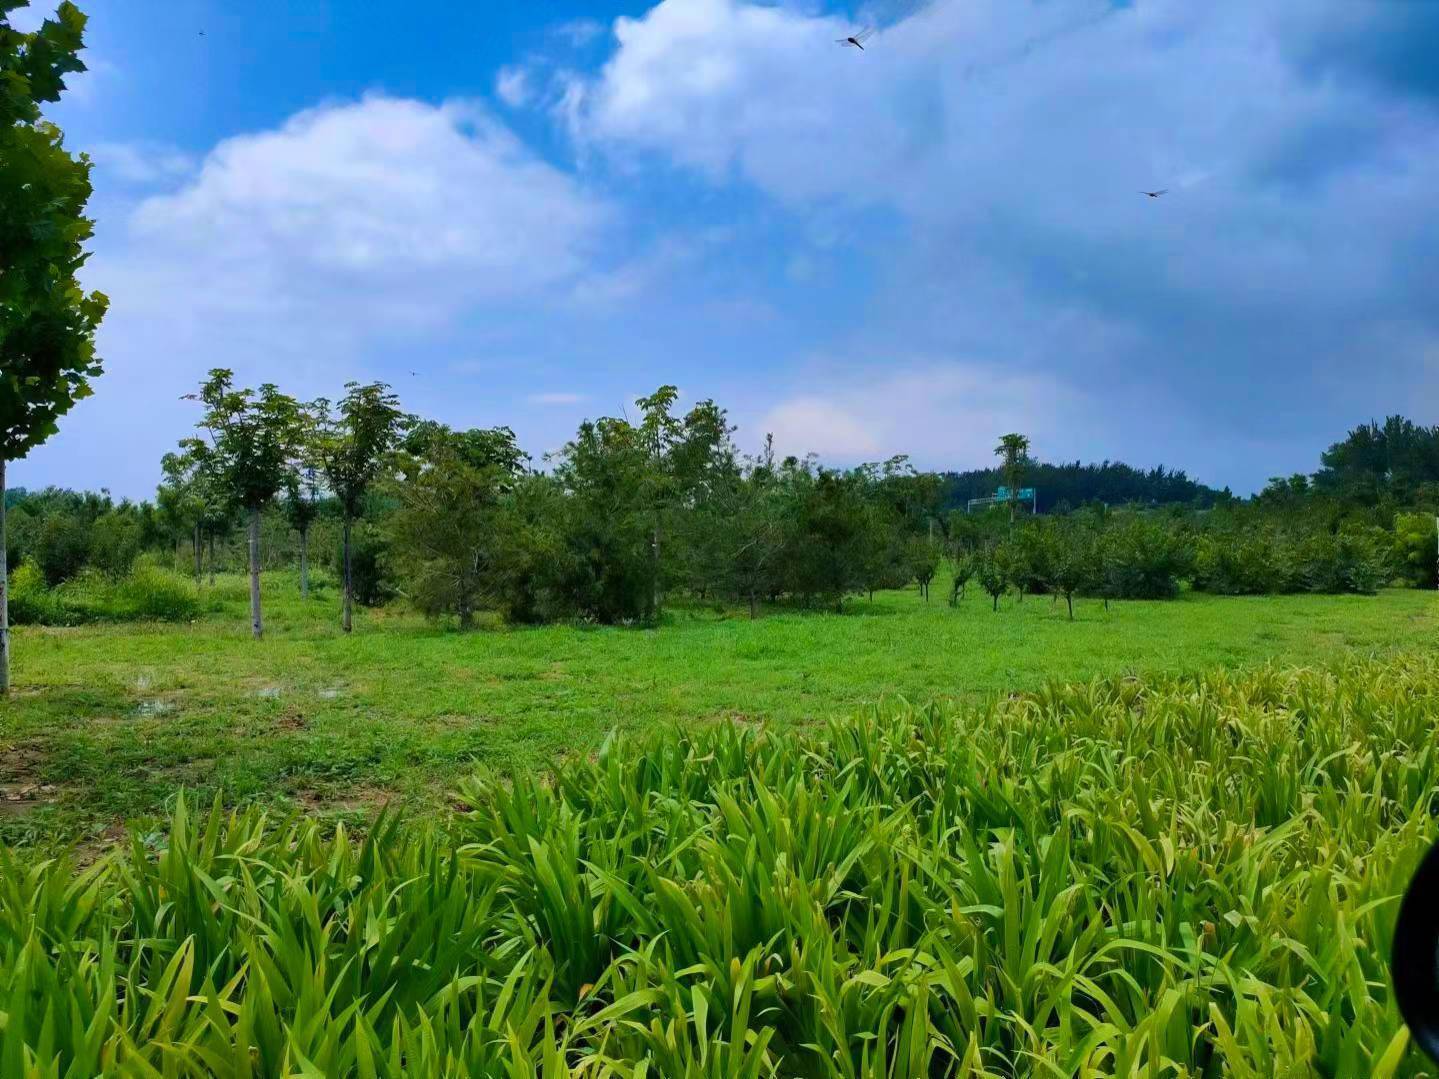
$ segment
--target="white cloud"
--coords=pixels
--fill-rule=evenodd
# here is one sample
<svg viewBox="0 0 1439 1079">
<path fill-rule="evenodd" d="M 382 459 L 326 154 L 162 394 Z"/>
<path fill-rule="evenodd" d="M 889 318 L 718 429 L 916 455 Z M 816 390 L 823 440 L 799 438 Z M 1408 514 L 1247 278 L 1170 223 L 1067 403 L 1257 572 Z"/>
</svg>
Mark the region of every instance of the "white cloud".
<svg viewBox="0 0 1439 1079">
<path fill-rule="evenodd" d="M 1048 375 L 1014 373 L 1001 367 L 979 363 L 930 361 L 883 373 L 825 374 L 826 391 L 801 393 L 764 413 L 755 424 L 744 427 L 753 441 L 772 432 L 777 452 L 801 456 L 812 451 L 831 464 L 852 464 L 907 453 L 925 467 L 968 467 L 987 460 L 1000 433 L 1017 430 L 1029 433 L 1040 456 L 1068 454 L 1065 433 L 1076 416 L 1088 413 L 1091 403 L 1086 394 Z"/>
<path fill-rule="evenodd" d="M 512 108 L 520 108 L 528 104 L 533 95 L 530 72 L 526 67 L 509 65 L 501 68 L 496 77 L 495 92 L 504 103 Z"/>
<path fill-rule="evenodd" d="M 277 130 L 231 138 L 216 147 L 181 191 L 144 200 L 133 214 L 128 245 L 96 267 L 132 310 L 189 308 L 354 329 L 380 324 L 433 327 L 465 307 L 531 294 L 572 277 L 585 267 L 611 212 L 569 177 L 536 158 L 477 105 L 456 102 L 437 107 L 415 101 L 373 96 L 356 103 L 323 107 L 298 114 Z"/>
<path fill-rule="evenodd" d="M 539 304 L 589 270 L 617 218 L 609 203 L 534 155 L 480 107 L 466 103 L 440 105 L 376 96 L 301 112 L 276 129 L 231 138 L 216 146 L 174 192 L 110 207 L 84 275 L 86 284 L 109 294 L 112 306 L 97 340 L 107 375 L 42 459 L 79 461 L 104 455 L 103 446 L 127 448 L 104 474 L 118 491 L 145 492 L 160 456 L 195 423 L 194 409 L 176 399 L 214 366 L 232 367 L 242 385 L 274 380 L 299 397 L 334 394 L 346 379 L 393 381 L 409 407 L 448 419 L 499 421 L 453 389 L 460 379 L 442 370 L 450 356 L 514 355 L 510 334 Z M 73 466 L 69 482 L 89 482 Z"/>
<path fill-rule="evenodd" d="M 812 452 L 822 456 L 853 460 L 870 456 L 878 452 L 880 443 L 867 426 L 865 414 L 853 403 L 840 403 L 825 398 L 802 396 L 775 407 L 760 421 L 764 432 L 774 435 L 776 448 L 782 452 L 800 456 Z"/>
<path fill-rule="evenodd" d="M 98 169 L 111 172 L 122 181 L 134 184 L 152 184 L 179 179 L 193 173 L 198 166 L 194 157 L 174 147 L 148 142 L 101 142 L 86 148 Z"/>
<path fill-rule="evenodd" d="M 605 24 L 595 19 L 587 18 L 576 18 L 557 25 L 552 31 L 555 35 L 574 47 L 583 47 L 605 32 Z"/>
<path fill-rule="evenodd" d="M 549 406 L 561 406 L 578 404 L 586 400 L 586 395 L 570 392 L 546 392 L 530 394 L 525 398 L 530 404 Z"/>
</svg>

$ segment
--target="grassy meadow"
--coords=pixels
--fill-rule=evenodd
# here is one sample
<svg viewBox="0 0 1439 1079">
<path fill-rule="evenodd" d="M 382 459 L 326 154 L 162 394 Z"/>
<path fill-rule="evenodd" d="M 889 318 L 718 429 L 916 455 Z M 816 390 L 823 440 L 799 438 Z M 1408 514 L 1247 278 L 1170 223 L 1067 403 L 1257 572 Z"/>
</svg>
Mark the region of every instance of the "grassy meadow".
<svg viewBox="0 0 1439 1079">
<path fill-rule="evenodd" d="M 606 627 L 485 628 L 463 635 L 394 609 L 363 612 L 352 638 L 338 632 L 336 593 L 324 584 L 303 604 L 290 574 L 266 575 L 267 637 L 258 643 L 249 639 L 243 577 L 224 577 L 205 593 L 208 612 L 192 623 L 24 627 L 15 634 L 15 696 L 0 709 L 0 840 L 47 846 L 77 839 L 104 843 L 125 822 L 147 823 L 182 786 L 205 798 L 222 788 L 231 802 L 301 806 L 318 814 L 366 818 L 384 801 L 424 807 L 444 802 L 461 778 L 479 769 L 538 771 L 595 750 L 611 730 L 632 735 L 729 719 L 782 726 L 809 724 L 887 699 L 969 701 L 1102 675 L 1191 671 L 1262 664 L 1324 665 L 1350 655 L 1430 647 L 1439 633 L 1439 598 L 1426 592 L 1395 590 L 1364 596 L 1211 597 L 1188 593 L 1171 602 L 1077 602 L 1074 622 L 1045 597 L 1005 598 L 997 615 L 976 589 L 954 610 L 938 598 L 926 605 L 913 590 L 849 600 L 844 616 L 768 608 L 756 622 L 741 612 L 677 605 L 659 631 Z"/>
<path fill-rule="evenodd" d="M 29 867 L 0 853 L 0 1072 L 7 1076 L 650 1077 L 1172 1077 L 1432 1077 L 1401 1021 L 1385 976 L 1398 896 L 1429 841 L 1439 768 L 1433 720 L 1439 709 L 1439 662 L 1432 653 L 1335 662 L 1330 669 L 1103 679 L 975 704 L 890 706 L 809 728 L 712 724 L 690 733 L 608 741 L 594 757 L 571 753 L 548 781 L 490 776 L 463 781 L 453 815 L 381 819 L 359 842 L 300 813 L 284 819 L 179 804 L 164 836 L 136 836 L 130 857 L 106 857 L 80 873 L 64 858 Z"/>
</svg>

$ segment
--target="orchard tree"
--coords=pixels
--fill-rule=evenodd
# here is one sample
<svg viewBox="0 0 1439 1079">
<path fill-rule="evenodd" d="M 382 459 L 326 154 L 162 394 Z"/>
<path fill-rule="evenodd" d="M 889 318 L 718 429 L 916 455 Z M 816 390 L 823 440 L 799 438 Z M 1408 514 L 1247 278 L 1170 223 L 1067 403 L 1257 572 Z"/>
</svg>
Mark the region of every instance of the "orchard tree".
<svg viewBox="0 0 1439 1079">
<path fill-rule="evenodd" d="M 1029 439 L 1022 434 L 1012 433 L 1002 436 L 994 452 L 1001 460 L 1000 470 L 1005 479 L 1008 495 L 1010 522 L 1015 520 L 1018 495 L 1028 464 Z"/>
<path fill-rule="evenodd" d="M 183 444 L 188 452 L 207 455 L 215 477 L 231 503 L 247 512 L 252 635 L 258 640 L 263 634 L 260 588 L 260 535 L 261 513 L 291 481 L 295 459 L 306 429 L 303 410 L 294 398 L 280 392 L 274 384 L 263 384 L 258 391 L 234 388 L 232 371 L 215 368 L 197 393 L 186 397 L 200 402 L 206 411 L 198 426 L 208 433 L 208 441 L 196 437 Z"/>
<path fill-rule="evenodd" d="M 793 505 L 774 468 L 772 436 L 768 434 L 760 458 L 751 462 L 747 471 L 734 474 L 718 499 L 715 529 L 723 554 L 723 573 L 730 591 L 737 597 L 747 601 L 751 620 L 757 618 L 759 597 L 772 591 L 778 568 L 793 528 Z"/>
<path fill-rule="evenodd" d="M 8 11 L 18 5 L 12 0 L 0 0 L 0 696 L 9 692 L 8 577 L 4 489 L 7 463 L 21 459 L 56 432 L 58 420 L 92 392 L 90 382 L 102 372 L 94 347 L 95 332 L 108 306 L 100 292 L 85 293 L 77 280 L 93 225 L 84 214 L 91 191 L 89 159 L 66 151 L 61 130 L 41 118 L 41 105 L 60 100 L 66 75 L 86 70 L 79 57 L 87 18 L 68 1 L 33 34 L 13 29 Z"/>
<path fill-rule="evenodd" d="M 975 569 L 975 575 L 984 591 L 993 598 L 993 610 L 998 611 L 998 602 L 1007 590 L 1009 582 L 1008 565 L 1003 551 L 992 549 L 982 553 L 978 558 Z"/>
<path fill-rule="evenodd" d="M 940 557 L 937 545 L 924 536 L 911 536 L 905 547 L 905 564 L 908 574 L 917 582 L 920 592 L 926 603 L 929 602 L 929 587 L 938 569 Z"/>
<path fill-rule="evenodd" d="M 1057 595 L 1063 595 L 1067 604 L 1069 619 L 1073 621 L 1073 595 L 1083 589 L 1097 588 L 1099 583 L 1099 554 L 1095 539 L 1086 529 L 1071 524 L 1069 527 L 1052 529 L 1048 534 L 1050 579 Z"/>
<path fill-rule="evenodd" d="M 400 453 L 392 492 L 399 504 L 386 522 L 406 596 L 426 615 L 456 614 L 462 629 L 468 629 L 497 572 L 500 498 L 514 486 L 523 457 L 508 429 L 457 434 L 438 427 L 416 447 L 422 454 Z M 475 451 L 484 443 L 497 450 L 487 461 Z"/>
<path fill-rule="evenodd" d="M 351 382 L 346 385 L 346 393 L 339 403 L 337 417 L 323 416 L 316 444 L 318 456 L 328 485 L 340 506 L 343 521 L 342 552 L 343 599 L 342 608 L 342 630 L 348 634 L 352 629 L 353 593 L 351 546 L 353 524 L 360 515 L 367 492 L 379 474 L 388 455 L 395 448 L 408 422 L 408 417 L 400 410 L 398 399 L 384 383 L 359 384 Z"/>
<path fill-rule="evenodd" d="M 952 557 L 952 579 L 949 606 L 956 607 L 965 594 L 968 583 L 974 577 L 977 570 L 977 560 L 974 554 L 967 550 L 955 548 Z"/>
</svg>

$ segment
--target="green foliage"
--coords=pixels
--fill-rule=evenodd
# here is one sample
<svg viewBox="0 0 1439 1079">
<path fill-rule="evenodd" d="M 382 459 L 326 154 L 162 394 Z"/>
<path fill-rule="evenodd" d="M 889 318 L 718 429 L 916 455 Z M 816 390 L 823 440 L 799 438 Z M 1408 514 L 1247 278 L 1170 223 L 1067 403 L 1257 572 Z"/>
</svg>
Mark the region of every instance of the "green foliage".
<svg viewBox="0 0 1439 1079">
<path fill-rule="evenodd" d="M 1347 528 L 1335 533 L 1323 528 L 1294 532 L 1273 526 L 1255 528 L 1217 530 L 1197 538 L 1193 585 L 1197 590 L 1230 595 L 1274 595 L 1304 591 L 1326 593 L 1372 593 L 1393 577 L 1392 539 L 1374 529 Z"/>
<path fill-rule="evenodd" d="M 352 528 L 350 551 L 350 570 L 354 601 L 366 607 L 379 607 L 396 596 L 396 582 L 391 572 L 392 548 L 386 530 L 364 521 Z M 342 540 L 337 539 L 334 549 L 333 570 L 336 581 L 343 582 L 345 553 Z"/>
<path fill-rule="evenodd" d="M 104 574 L 115 579 L 122 578 L 130 572 L 141 551 L 141 527 L 134 514 L 111 511 L 98 518 L 91 529 L 89 540 L 89 564 Z"/>
<path fill-rule="evenodd" d="M 1055 464 L 1031 460 L 1027 468 L 1026 485 L 1036 488 L 1039 513 L 1068 513 L 1090 503 L 1149 506 L 1181 504 L 1204 508 L 1233 500 L 1229 490 L 1215 490 L 1190 478 L 1183 470 L 1168 469 L 1161 465 L 1151 469 L 1136 468 L 1120 462 L 1084 463 L 1078 461 Z M 997 467 L 939 474 L 941 507 L 962 512 L 970 499 L 993 497 L 998 486 L 1007 483 L 1003 472 Z"/>
<path fill-rule="evenodd" d="M 1069 521 L 1045 530 L 1042 541 L 1046 544 L 1049 582 L 1057 594 L 1065 597 L 1069 618 L 1073 620 L 1073 598 L 1075 594 L 1086 590 L 1097 591 L 1102 583 L 1099 541 L 1095 534 L 1082 524 Z"/>
<path fill-rule="evenodd" d="M 963 597 L 969 581 L 973 579 L 978 571 L 979 561 L 978 557 L 968 550 L 960 549 L 951 556 L 950 563 L 952 578 L 949 606 L 956 606 Z"/>
<path fill-rule="evenodd" d="M 977 556 L 975 564 L 975 576 L 985 593 L 991 596 L 993 610 L 998 611 L 998 601 L 1007 591 L 1011 583 L 1009 572 L 1009 558 L 1004 548 L 991 548 L 982 552 Z"/>
<path fill-rule="evenodd" d="M 1436 574 L 1439 570 L 1439 556 L 1435 553 L 1439 545 L 1439 525 L 1434 514 L 1428 513 L 1397 514 L 1395 521 L 1395 557 L 1400 575 L 1409 587 L 1431 589 L 1439 585 Z"/>
<path fill-rule="evenodd" d="M 195 585 L 183 577 L 142 560 L 119 579 L 96 571 L 88 571 L 54 588 L 48 587 L 37 565 L 26 563 L 11 575 L 11 618 L 17 624 L 64 626 L 109 622 L 177 622 L 196 618 L 204 608 Z"/>
<path fill-rule="evenodd" d="M 84 293 L 75 277 L 87 257 L 83 246 L 92 236 L 92 223 L 83 215 L 91 192 L 89 159 L 66 151 L 60 129 L 41 120 L 40 106 L 60 100 L 66 75 L 86 70 L 78 55 L 83 47 L 84 15 L 67 0 L 35 33 L 22 33 L 11 27 L 8 14 L 0 10 L 0 218 L 0 352 L 0 463 L 21 458 L 56 432 L 59 419 L 91 392 L 90 381 L 101 373 L 93 338 L 108 304 L 102 293 Z"/>
<path fill-rule="evenodd" d="M 1194 549 L 1188 538 L 1162 521 L 1143 514 L 1116 514 L 1102 534 L 1099 553 L 1099 574 L 1096 590 L 1106 599 L 1168 599 L 1178 594 L 1180 578 L 1193 573 Z"/>
<path fill-rule="evenodd" d="M 91 523 L 79 514 L 53 513 L 41 521 L 32 541 L 31 561 L 38 567 L 47 585 L 53 587 L 78 575 L 85 566 L 90 554 Z"/>
<path fill-rule="evenodd" d="M 182 443 L 183 450 L 198 464 L 231 505 L 254 511 L 266 507 L 286 486 L 294 472 L 294 460 L 307 435 L 307 417 L 297 402 L 272 384 L 263 384 L 258 391 L 234 388 L 232 371 L 217 368 L 190 399 L 201 403 L 206 410 L 198 425 L 208 433 L 209 441 L 189 439 Z"/>
<path fill-rule="evenodd" d="M 1030 441 L 1026 436 L 1016 433 L 1003 435 L 994 452 L 1001 460 L 1000 470 L 1009 492 L 1008 510 L 1012 521 L 1018 506 L 1018 494 L 1029 465 L 1029 456 Z"/>
<path fill-rule="evenodd" d="M 361 840 L 309 820 L 176 806 L 167 831 L 79 872 L 64 859 L 30 866 L 0 853 L 0 974 L 6 1017 L 0 1072 L 53 1074 L 280 1075 L 951 1076 L 978 1079 L 1050 1074 L 1419 1076 L 1427 1066 L 1409 1044 L 1385 974 L 1398 894 L 1431 839 L 1439 768 L 1431 718 L 1439 703 L 1439 664 L 1428 655 L 1349 663 L 1336 670 L 1093 680 L 965 708 L 888 706 L 814 730 L 785 732 L 724 725 L 635 744 L 620 740 L 561 764 L 551 782 L 481 776 L 462 785 L 462 812 L 440 826 L 381 817 Z"/>
<path fill-rule="evenodd" d="M 505 450 L 487 461 L 478 460 L 471 451 L 479 440 L 442 431 L 425 443 L 423 457 L 402 453 L 397 464 L 399 475 L 391 491 L 399 504 L 387 521 L 386 537 L 401 590 L 419 610 L 431 617 L 454 614 L 467 629 L 489 591 L 496 559 L 499 500 L 518 478 L 509 468 L 519 458 Z"/>
<path fill-rule="evenodd" d="M 40 568 L 33 561 L 21 564 L 10 573 L 8 602 L 10 619 L 15 624 L 65 625 L 69 623 L 64 605 L 48 586 Z"/>
<path fill-rule="evenodd" d="M 913 536 L 904 547 L 904 564 L 908 577 L 918 583 L 922 595 L 927 601 L 929 597 L 929 586 L 939 568 L 941 554 L 938 545 L 921 536 Z"/>
<path fill-rule="evenodd" d="M 1402 500 L 1410 499 L 1425 486 L 1439 482 L 1439 427 L 1424 427 L 1398 415 L 1388 417 L 1382 425 L 1373 422 L 1353 428 L 1345 439 L 1332 445 L 1322 455 L 1323 468 L 1315 477 L 1315 486 L 1359 501 L 1374 501 L 1391 494 Z"/>
</svg>

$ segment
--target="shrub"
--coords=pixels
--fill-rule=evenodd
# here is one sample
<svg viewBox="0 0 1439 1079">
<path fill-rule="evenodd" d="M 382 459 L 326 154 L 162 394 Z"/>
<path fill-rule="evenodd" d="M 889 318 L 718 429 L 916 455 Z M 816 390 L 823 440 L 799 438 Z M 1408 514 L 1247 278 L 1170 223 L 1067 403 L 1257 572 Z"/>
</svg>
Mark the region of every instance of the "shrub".
<svg viewBox="0 0 1439 1079">
<path fill-rule="evenodd" d="M 1283 534 L 1275 530 L 1232 530 L 1203 536 L 1197 542 L 1192 584 L 1196 590 L 1225 595 L 1285 594 L 1301 590 L 1304 578 L 1293 543 Z"/>
<path fill-rule="evenodd" d="M 0 856 L 0 979 L 6 999 L 5 1075 L 632 1076 L 1414 1076 L 1433 1073 L 1405 1032 L 1386 973 L 1398 894 L 1432 838 L 1439 755 L 1432 752 L 1439 660 L 1427 655 L 1313 671 L 1106 679 L 973 706 L 883 706 L 815 730 L 709 727 L 565 759 L 551 780 L 484 775 L 462 785 L 463 812 L 436 825 L 383 818 L 360 840 L 301 815 L 279 823 L 254 810 L 200 816 L 181 798 L 166 833 L 79 873 L 63 859 L 33 865 Z"/>
<path fill-rule="evenodd" d="M 37 566 L 24 564 L 11 576 L 11 618 L 18 624 L 73 625 L 95 622 L 156 621 L 180 621 L 196 617 L 201 611 L 200 596 L 191 581 L 142 561 L 129 575 L 116 582 L 98 571 L 87 571 L 53 589 L 47 588 Z"/>
<path fill-rule="evenodd" d="M 134 515 L 112 511 L 97 518 L 91 527 L 88 548 L 88 564 L 114 579 L 122 578 L 131 570 L 140 552 L 140 523 Z"/>
<path fill-rule="evenodd" d="M 1201 537 L 1198 544 L 1193 581 L 1195 590 L 1231 595 L 1269 595 L 1301 592 L 1330 593 L 1373 593 L 1393 575 L 1392 555 L 1386 537 L 1376 530 L 1351 527 L 1336 534 L 1318 527 L 1298 537 L 1274 528 L 1231 530 Z"/>
<path fill-rule="evenodd" d="M 1392 579 L 1395 572 L 1391 541 L 1377 530 L 1350 529 L 1335 534 L 1317 533 L 1309 537 L 1299 545 L 1297 558 L 1305 588 L 1310 592 L 1371 594 Z"/>
<path fill-rule="evenodd" d="M 8 603 L 10 620 L 15 624 L 60 625 L 65 623 L 64 606 L 48 587 L 38 566 L 32 562 L 26 562 L 14 569 L 10 574 Z"/>
<path fill-rule="evenodd" d="M 380 530 L 366 522 L 357 522 L 352 530 L 351 565 L 353 595 L 356 602 L 364 606 L 375 607 L 394 597 L 394 589 L 386 569 L 386 560 L 389 550 L 385 537 Z M 334 571 L 337 579 L 343 581 L 343 546 L 341 542 L 335 548 Z"/>
<path fill-rule="evenodd" d="M 1394 546 L 1398 574 L 1409 587 L 1431 589 L 1439 585 L 1439 554 L 1435 554 L 1439 536 L 1436 532 L 1436 518 L 1428 512 L 1396 515 Z"/>
<path fill-rule="evenodd" d="M 1103 533 L 1100 547 L 1097 589 L 1106 599 L 1172 599 L 1178 592 L 1179 578 L 1192 574 L 1195 558 L 1193 547 L 1183 535 L 1159 522 L 1137 514 L 1115 519 Z"/>
<path fill-rule="evenodd" d="M 77 514 L 53 512 L 42 520 L 34 535 L 33 559 L 39 567 L 47 585 L 54 587 L 79 574 L 85 565 L 90 552 L 90 524 Z"/>
<path fill-rule="evenodd" d="M 153 566 L 141 564 L 126 577 L 112 586 L 108 598 L 106 618 L 118 621 L 184 621 L 195 617 L 201 610 L 199 593 L 192 581 Z"/>
</svg>

